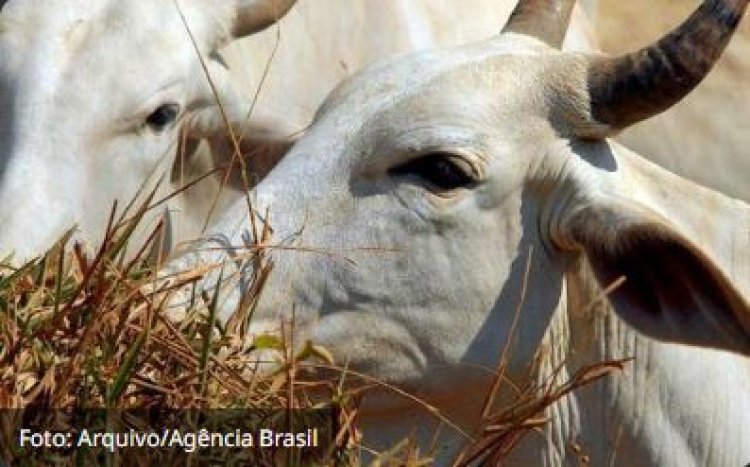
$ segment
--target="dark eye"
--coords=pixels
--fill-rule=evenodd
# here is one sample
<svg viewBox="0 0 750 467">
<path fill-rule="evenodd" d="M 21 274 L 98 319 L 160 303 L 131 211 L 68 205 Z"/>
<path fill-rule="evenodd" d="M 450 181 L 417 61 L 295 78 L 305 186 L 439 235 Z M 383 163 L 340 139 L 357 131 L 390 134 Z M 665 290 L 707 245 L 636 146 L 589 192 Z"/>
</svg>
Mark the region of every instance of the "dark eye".
<svg viewBox="0 0 750 467">
<path fill-rule="evenodd" d="M 443 190 L 450 190 L 470 186 L 476 182 L 469 169 L 463 166 L 468 164 L 457 162 L 457 156 L 453 156 L 445 153 L 431 153 L 412 160 L 402 165 L 389 170 L 389 175 L 418 177 L 427 182 L 433 187 Z"/>
<path fill-rule="evenodd" d="M 176 120 L 179 114 L 180 108 L 178 104 L 163 104 L 154 110 L 146 119 L 146 124 L 155 131 L 162 131 Z"/>
</svg>

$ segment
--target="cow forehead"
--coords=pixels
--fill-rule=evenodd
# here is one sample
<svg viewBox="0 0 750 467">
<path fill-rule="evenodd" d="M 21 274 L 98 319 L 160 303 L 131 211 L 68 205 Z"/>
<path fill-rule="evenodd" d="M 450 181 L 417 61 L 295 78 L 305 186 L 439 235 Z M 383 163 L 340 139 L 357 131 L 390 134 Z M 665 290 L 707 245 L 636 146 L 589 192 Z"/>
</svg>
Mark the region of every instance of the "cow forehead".
<svg viewBox="0 0 750 467">
<path fill-rule="evenodd" d="M 129 112 L 143 100 L 167 84 L 189 78 L 186 67 L 197 61 L 197 55 L 185 27 L 186 22 L 204 55 L 229 27 L 231 2 L 205 2 L 185 1 L 114 0 L 94 2 L 62 0 L 43 7 L 35 2 L 11 2 L 2 11 L 0 32 L 0 77 L 5 83 L 4 88 L 12 92 L 20 110 L 24 107 L 44 109 L 54 102 L 66 102 L 56 108 L 65 108 L 71 105 L 91 107 L 107 106 Z M 87 98 L 95 90 L 108 93 L 107 100 Z M 35 111 L 35 119 L 44 118 Z"/>
<path fill-rule="evenodd" d="M 155 40 L 166 34 L 185 33 L 180 11 L 200 46 L 213 36 L 226 38 L 234 14 L 233 1 L 223 0 L 212 2 L 201 2 L 194 0 L 151 1 L 147 0 L 104 0 L 93 2 L 82 0 L 63 0 L 41 3 L 22 0 L 12 0 L 3 7 L 0 17 L 0 33 L 5 40 L 28 46 L 35 43 L 60 43 L 64 48 L 73 49 L 83 43 L 103 37 L 122 35 L 136 37 L 141 33 L 150 33 Z"/>
<path fill-rule="evenodd" d="M 331 141 L 331 131 L 350 136 L 335 139 L 339 144 L 354 141 L 360 154 L 378 157 L 382 153 L 406 150 L 436 149 L 444 142 L 446 147 L 460 145 L 464 142 L 481 142 L 481 133 L 502 131 L 503 126 L 500 120 L 510 115 L 506 123 L 517 127 L 520 117 L 533 119 L 546 117 L 546 110 L 538 107 L 544 104 L 538 94 L 546 90 L 537 70 L 544 70 L 544 57 L 551 52 L 544 49 L 538 51 L 523 44 L 512 42 L 513 48 L 499 40 L 499 44 L 484 44 L 447 52 L 424 52 L 392 61 L 386 65 L 366 70 L 343 84 L 329 97 L 319 115 L 319 120 L 326 119 L 317 132 L 322 140 Z"/>
<path fill-rule="evenodd" d="M 385 107 L 404 96 L 424 94 L 424 84 L 452 80 L 451 75 L 467 71 L 471 72 L 472 67 L 480 73 L 471 73 L 478 78 L 492 69 L 479 69 L 484 63 L 492 67 L 495 63 L 502 68 L 504 62 L 513 62 L 522 61 L 533 64 L 542 56 L 556 52 L 552 49 L 530 37 L 513 34 L 505 34 L 491 40 L 450 49 L 428 50 L 393 58 L 365 68 L 343 82 L 330 94 L 319 108 L 317 115 L 325 115 L 335 108 L 346 105 L 358 107 L 375 103 L 379 107 Z M 458 83 L 465 87 L 467 82 Z"/>
</svg>

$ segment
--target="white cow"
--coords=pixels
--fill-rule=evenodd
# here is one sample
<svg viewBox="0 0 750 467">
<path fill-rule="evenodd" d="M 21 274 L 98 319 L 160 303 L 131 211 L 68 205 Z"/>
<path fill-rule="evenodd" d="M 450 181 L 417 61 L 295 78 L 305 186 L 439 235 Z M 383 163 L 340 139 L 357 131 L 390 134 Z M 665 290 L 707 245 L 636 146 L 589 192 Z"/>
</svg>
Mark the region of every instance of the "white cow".
<svg viewBox="0 0 750 467">
<path fill-rule="evenodd" d="M 0 257 L 13 252 L 19 260 L 42 252 L 66 230 L 77 223 L 84 239 L 100 241 L 114 199 L 120 202 L 121 211 L 151 176 L 159 177 L 170 163 L 181 121 L 189 113 L 215 105 L 214 93 L 204 73 L 204 64 L 221 93 L 229 83 L 226 69 L 216 56 L 216 51 L 231 40 L 265 28 L 292 6 L 294 0 L 220 0 L 209 3 L 197 0 L 161 1 L 115 0 L 94 2 L 75 0 L 48 2 L 13 0 L 3 2 L 0 17 L 0 226 Z"/>
<path fill-rule="evenodd" d="M 193 157 L 190 151 L 176 151 L 180 122 L 189 122 L 192 136 L 225 137 L 224 121 L 176 6 L 180 5 L 230 118 L 243 128 L 251 164 L 258 169 L 253 153 L 271 151 L 271 162 L 286 148 L 288 137 L 308 124 L 323 98 L 341 79 L 370 61 L 400 52 L 469 42 L 491 34 L 507 17 L 516 0 L 303 0 L 279 26 L 240 41 L 229 41 L 256 32 L 290 8 L 292 0 L 149 1 L 145 0 L 101 0 L 94 9 L 88 2 L 69 0 L 42 3 L 30 0 L 3 1 L 0 20 L 0 258 L 13 250 L 18 261 L 40 253 L 75 222 L 81 237 L 94 245 L 100 240 L 114 199 L 122 209 L 149 178 L 152 183 L 167 174 L 158 199 L 225 163 L 233 148 L 216 147 L 218 156 Z M 216 199 L 223 176 L 209 178 L 158 209 L 159 216 L 167 206 L 172 214 L 174 243 L 199 234 Z M 578 47 L 586 40 L 586 23 L 579 18 L 571 44 Z M 247 126 L 244 121 L 257 91 L 261 90 Z M 233 199 L 238 195 L 227 192 L 223 197 Z"/>
<path fill-rule="evenodd" d="M 668 108 L 689 93 L 708 72 L 729 39 L 747 5 L 747 0 L 707 0 L 681 28 L 644 50 L 618 58 L 558 51 L 566 6 L 541 0 L 522 3 L 500 36 L 459 48 L 423 52 L 371 66 L 339 86 L 327 99 L 305 136 L 251 193 L 260 223 L 269 209 L 275 247 L 268 252 L 275 266 L 253 317 L 251 332 L 273 329 L 295 309 L 296 343 L 308 338 L 331 349 L 340 363 L 410 390 L 434 404 L 468 432 L 473 431 L 501 349 L 510 338 L 510 375 L 518 381 L 546 379 L 557 368 L 562 380 L 582 365 L 607 359 L 635 357 L 625 373 L 601 382 L 552 406 L 544 436 L 529 435 L 505 465 L 578 465 L 577 444 L 590 456 L 590 465 L 655 466 L 735 466 L 750 463 L 750 361 L 740 354 L 750 355 L 750 206 L 671 174 L 607 138 L 621 130 Z M 363 417 L 366 439 L 380 448 L 416 429 L 423 448 L 428 447 L 437 419 L 409 401 L 379 393 Z M 169 272 L 243 257 L 250 224 L 245 204 L 239 203 L 227 211 L 203 246 L 172 264 Z M 222 318 L 229 319 L 253 277 L 252 263 L 238 260 L 224 263 L 225 290 L 220 294 Z M 445 426 L 437 451 L 440 466 L 456 453 L 464 438 Z M 202 285 L 212 291 L 217 274 L 210 274 Z M 513 336 L 511 325 L 520 302 L 519 323 Z M 605 301 L 601 293 L 618 282 Z"/>
</svg>

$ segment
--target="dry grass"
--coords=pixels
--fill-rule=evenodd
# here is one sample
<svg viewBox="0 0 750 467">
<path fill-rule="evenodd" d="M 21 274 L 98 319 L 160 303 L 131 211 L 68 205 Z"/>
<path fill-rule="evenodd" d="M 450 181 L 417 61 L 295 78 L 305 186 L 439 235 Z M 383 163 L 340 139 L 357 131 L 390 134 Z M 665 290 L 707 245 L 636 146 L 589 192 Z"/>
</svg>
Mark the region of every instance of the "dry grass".
<svg viewBox="0 0 750 467">
<path fill-rule="evenodd" d="M 305 369 L 325 366 L 328 376 L 340 372 L 326 351 L 310 343 L 295 347 L 283 337 L 261 336 L 249 342 L 245 332 L 258 296 L 271 270 L 263 256 L 269 230 L 252 226 L 257 247 L 247 260 L 254 262 L 256 280 L 227 324 L 215 320 L 217 295 L 203 294 L 192 298 L 193 308 L 180 323 L 171 321 L 163 311 L 170 290 L 183 288 L 200 279 L 203 271 L 193 271 L 167 286 L 161 286 L 148 254 L 161 235 L 159 226 L 144 245 L 132 245 L 130 238 L 153 198 L 149 197 L 131 217 L 112 214 L 103 243 L 92 256 L 66 235 L 43 256 L 20 267 L 12 266 L 9 258 L 0 261 L 0 409 L 12 409 L 0 414 L 0 461 L 19 460 L 29 466 L 34 463 L 85 464 L 101 460 L 101 453 L 60 452 L 48 453 L 35 452 L 20 454 L 16 447 L 18 430 L 33 416 L 43 415 L 53 409 L 70 413 L 84 409 L 140 410 L 169 408 L 184 411 L 214 409 L 252 409 L 259 412 L 295 409 L 323 409 L 334 415 L 332 441 L 313 461 L 326 465 L 358 465 L 358 445 L 367 443 L 356 430 L 357 406 L 364 387 L 381 386 L 398 393 L 402 390 L 349 370 L 346 377 L 362 384 L 344 385 L 340 377 L 327 380 L 314 379 Z M 557 385 L 555 375 L 540 385 L 528 381 L 511 405 L 485 414 L 473 440 L 455 464 L 500 463 L 525 435 L 544 429 L 548 407 L 576 390 L 622 368 L 623 361 L 598 363 L 581 369 L 568 381 Z M 429 465 L 430 460 L 411 439 L 403 439 L 386 452 L 373 454 L 375 465 Z M 269 451 L 207 453 L 213 464 L 230 458 L 241 465 L 281 465 L 305 462 Z M 138 453 L 134 464 L 184 465 L 184 458 L 172 458 L 159 451 Z M 220 185 L 224 188 L 235 163 L 246 174 L 237 136 L 229 133 L 233 156 Z M 257 362 L 271 351 L 281 356 L 274 371 L 257 373 Z M 142 420 L 123 419 L 116 423 L 146 431 Z M 400 394 L 439 417 L 439 411 L 405 393 Z M 70 420 L 48 420 L 60 429 L 75 427 Z M 505 354 L 497 371 L 497 384 L 505 380 Z M 222 117 L 230 128 L 227 116 L 214 89 Z M 616 49 L 623 44 L 605 39 L 605 45 Z M 206 453 L 197 452 L 195 462 L 206 462 Z M 250 423 L 267 423 L 267 418 Z"/>
<path fill-rule="evenodd" d="M 457 460 L 455 465 L 462 466 L 474 465 L 478 462 L 482 465 L 501 465 L 502 461 L 525 436 L 534 430 L 540 434 L 549 420 L 546 414 L 548 408 L 572 392 L 611 374 L 623 370 L 626 360 L 591 364 L 580 369 L 566 382 L 560 385 L 553 384 L 556 374 L 543 386 L 529 385 L 524 389 L 513 404 L 502 408 L 496 412 L 485 417 L 480 428 L 480 435 L 476 441 L 465 449 Z"/>
<path fill-rule="evenodd" d="M 176 281 L 158 282 L 147 252 L 159 241 L 161 226 L 157 227 L 144 245 L 130 245 L 129 238 L 152 200 L 152 196 L 130 217 L 113 212 L 101 247 L 91 256 L 67 234 L 47 254 L 20 267 L 11 266 L 9 259 L 0 262 L 0 409 L 7 409 L 0 418 L 0 459 L 21 460 L 28 465 L 39 461 L 50 462 L 50 454 L 62 465 L 101 461 L 102 452 L 20 452 L 17 448 L 18 430 L 33 417 L 52 417 L 52 408 L 70 414 L 89 409 L 141 410 L 174 409 L 181 411 L 216 409 L 251 409 L 256 413 L 284 414 L 292 409 L 317 409 L 328 416 L 331 442 L 312 458 L 318 465 L 359 465 L 359 443 L 367 444 L 355 428 L 358 403 L 367 387 L 388 385 L 353 371 L 339 371 L 326 351 L 312 344 L 290 345 L 289 338 L 265 335 L 251 339 L 245 334 L 255 301 L 270 271 L 261 246 L 247 259 L 256 267 L 256 284 L 242 301 L 234 317 L 224 324 L 215 319 L 217 296 L 205 293 L 191 298 L 193 305 L 180 322 L 172 322 L 163 311 L 171 290 L 188 287 L 202 276 L 198 270 Z M 495 413 L 486 413 L 474 444 L 468 447 L 456 464 L 463 465 L 479 460 L 498 462 L 529 432 L 543 428 L 546 408 L 574 390 L 622 367 L 619 361 L 584 368 L 565 384 L 528 385 L 513 404 Z M 255 465 L 289 465 L 289 452 L 279 458 L 279 452 L 258 450 L 240 453 L 228 450 L 193 453 L 198 462 L 221 459 Z M 407 438 L 388 451 L 373 455 L 376 465 L 427 465 L 431 461 Z M 161 450 L 141 451 L 127 462 L 144 465 L 155 462 L 182 465 L 184 457 L 172 457 Z M 159 430 L 162 418 L 151 424 L 119 414 L 116 426 Z M 256 372 L 258 361 L 270 352 L 278 355 L 275 371 Z M 65 421 L 43 419 L 43 423 L 74 430 L 81 417 Z M 268 417 L 248 422 L 246 411 L 241 426 L 250 431 L 268 423 Z M 321 380 L 305 369 L 325 367 L 329 380 Z M 269 231 L 266 227 L 256 234 L 259 245 L 267 244 Z M 347 373 L 348 383 L 329 375 Z M 504 367 L 501 362 L 497 381 L 503 380 Z M 438 409 L 422 405 L 440 418 Z M 83 421 L 91 424 L 96 412 Z M 175 423 L 186 425 L 184 417 Z"/>
<path fill-rule="evenodd" d="M 11 266 L 8 258 L 0 264 L 0 408 L 4 409 L 0 430 L 0 459 L 18 459 L 17 445 L 18 431 L 29 419 L 54 409 L 69 413 L 90 409 L 114 409 L 118 410 L 169 409 L 190 410 L 252 408 L 257 414 L 280 409 L 333 408 L 336 416 L 347 417 L 344 398 L 335 393 L 337 386 L 319 384 L 315 391 L 328 393 L 328 403 L 313 402 L 304 395 L 311 383 L 294 378 L 299 362 L 325 356 L 325 352 L 309 345 L 292 354 L 281 339 L 264 336 L 254 340 L 250 347 L 240 345 L 239 336 L 220 324 L 211 313 L 192 313 L 180 323 L 171 322 L 162 311 L 170 291 L 156 285 L 154 268 L 149 265 L 146 253 L 159 237 L 160 227 L 135 254 L 126 255 L 130 235 L 146 209 L 142 207 L 132 219 L 115 222 L 114 209 L 103 245 L 90 257 L 79 244 L 68 245 L 70 234 L 66 236 L 45 255 L 20 267 Z M 284 356 L 276 371 L 261 376 L 254 372 L 258 359 L 255 355 L 273 349 Z M 344 457 L 350 437 L 345 427 L 328 454 L 332 460 Z M 273 453 L 253 452 L 253 464 L 273 464 Z M 215 301 L 204 295 L 195 299 L 203 308 L 214 310 Z M 71 464 L 82 462 L 74 453 L 68 453 Z M 192 279 L 173 284 L 174 288 L 188 286 Z M 32 452 L 24 455 L 27 462 L 42 453 Z M 145 461 L 157 453 L 143 453 Z M 292 384 L 301 390 L 290 391 Z"/>
</svg>

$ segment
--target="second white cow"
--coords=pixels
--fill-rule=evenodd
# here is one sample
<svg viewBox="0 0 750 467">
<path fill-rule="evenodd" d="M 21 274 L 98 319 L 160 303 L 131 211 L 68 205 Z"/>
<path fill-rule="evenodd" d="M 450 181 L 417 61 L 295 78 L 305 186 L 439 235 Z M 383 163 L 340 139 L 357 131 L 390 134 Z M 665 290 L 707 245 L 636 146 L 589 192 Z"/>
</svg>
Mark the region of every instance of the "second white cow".
<svg viewBox="0 0 750 467">
<path fill-rule="evenodd" d="M 272 23 L 295 2 L 278 0 L 224 0 L 208 3 L 195 0 L 164 1 L 122 0 L 95 2 L 72 0 L 49 2 L 12 0 L 2 3 L 0 14 L 0 258 L 12 253 L 18 262 L 43 252 L 67 229 L 78 224 L 79 237 L 95 244 L 101 240 L 114 200 L 120 202 L 120 213 L 139 191 L 148 192 L 172 163 L 181 123 L 187 115 L 214 105 L 216 97 L 204 71 L 210 72 L 219 94 L 231 87 L 227 70 L 215 52 L 232 40 L 257 31 Z M 162 196 L 169 191 L 164 183 Z"/>
</svg>

